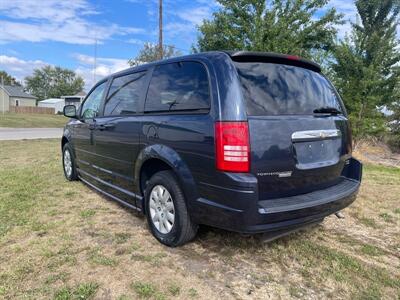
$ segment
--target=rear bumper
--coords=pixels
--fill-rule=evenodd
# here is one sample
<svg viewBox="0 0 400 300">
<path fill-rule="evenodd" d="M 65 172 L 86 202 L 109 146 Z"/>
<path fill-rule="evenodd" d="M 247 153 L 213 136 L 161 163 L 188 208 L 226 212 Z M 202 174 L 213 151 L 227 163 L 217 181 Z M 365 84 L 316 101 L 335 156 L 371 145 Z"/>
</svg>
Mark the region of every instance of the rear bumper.
<svg viewBox="0 0 400 300">
<path fill-rule="evenodd" d="M 233 231 L 245 233 L 256 233 L 287 230 L 292 230 L 296 228 L 322 220 L 323 218 L 336 212 L 350 205 L 355 199 L 361 183 L 362 171 L 362 164 L 358 161 L 354 159 L 350 159 L 349 163 L 345 168 L 339 183 L 328 188 L 290 197 L 276 199 L 262 200 L 258 199 L 257 193 L 237 193 L 241 201 L 246 204 L 243 209 L 239 209 L 226 205 L 222 205 L 213 201 L 201 198 L 197 200 L 195 219 L 197 222 Z"/>
</svg>

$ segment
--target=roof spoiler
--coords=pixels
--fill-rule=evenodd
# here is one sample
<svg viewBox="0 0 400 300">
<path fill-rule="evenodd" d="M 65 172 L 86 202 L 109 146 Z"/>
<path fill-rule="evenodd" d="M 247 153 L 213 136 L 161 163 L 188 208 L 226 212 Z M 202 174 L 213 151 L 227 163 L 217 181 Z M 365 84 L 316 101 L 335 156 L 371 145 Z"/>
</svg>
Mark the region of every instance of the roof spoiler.
<svg viewBox="0 0 400 300">
<path fill-rule="evenodd" d="M 267 62 L 284 64 L 296 66 L 312 70 L 319 73 L 321 72 L 321 67 L 314 62 L 297 56 L 281 54 L 269 52 L 264 52 L 242 51 L 223 51 L 230 56 L 233 61 L 240 62 Z"/>
</svg>

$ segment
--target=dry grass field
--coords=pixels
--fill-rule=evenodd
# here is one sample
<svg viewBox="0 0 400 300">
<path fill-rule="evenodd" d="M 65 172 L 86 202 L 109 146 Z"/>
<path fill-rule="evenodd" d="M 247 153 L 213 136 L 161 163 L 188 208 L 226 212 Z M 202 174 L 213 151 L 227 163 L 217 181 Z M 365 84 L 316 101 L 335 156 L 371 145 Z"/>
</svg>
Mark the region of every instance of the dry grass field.
<svg viewBox="0 0 400 300">
<path fill-rule="evenodd" d="M 34 141 L 0 142 L 0 299 L 215 299 L 324 299 L 328 298 L 351 299 L 400 299 L 400 169 L 371 163 L 365 163 L 363 184 L 358 198 L 355 203 L 344 211 L 345 219 L 338 219 L 333 215 L 319 225 L 266 244 L 260 235 L 249 237 L 214 229 L 203 227 L 194 241 L 184 247 L 171 249 L 161 245 L 149 234 L 144 218 L 101 196 L 80 182 L 69 183 L 62 176 L 59 140 L 38 140 Z"/>
</svg>

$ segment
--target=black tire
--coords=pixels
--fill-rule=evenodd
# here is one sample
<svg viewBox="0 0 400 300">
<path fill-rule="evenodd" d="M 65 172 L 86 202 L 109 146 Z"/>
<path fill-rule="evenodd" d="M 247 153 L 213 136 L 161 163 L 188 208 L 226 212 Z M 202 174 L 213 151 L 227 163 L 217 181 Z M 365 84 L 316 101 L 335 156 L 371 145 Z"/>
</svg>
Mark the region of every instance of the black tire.
<svg viewBox="0 0 400 300">
<path fill-rule="evenodd" d="M 148 223 L 152 234 L 158 241 L 167 246 L 172 247 L 180 246 L 192 240 L 196 235 L 198 226 L 192 222 L 188 213 L 184 195 L 180 187 L 175 175 L 172 171 L 160 171 L 151 177 L 146 186 L 145 193 L 145 210 Z M 158 185 L 165 187 L 170 194 L 174 206 L 175 218 L 171 230 L 167 233 L 160 232 L 153 223 L 150 211 L 150 195 L 153 189 L 153 188 Z"/>
<path fill-rule="evenodd" d="M 68 144 L 70 143 L 66 143 L 63 147 L 62 152 L 62 161 L 64 174 L 67 180 L 72 181 L 78 180 L 78 174 L 77 174 L 75 158 L 74 157 L 72 147 Z M 72 169 L 69 175 L 66 169 L 66 165 L 65 152 L 68 151 L 70 155 Z"/>
</svg>

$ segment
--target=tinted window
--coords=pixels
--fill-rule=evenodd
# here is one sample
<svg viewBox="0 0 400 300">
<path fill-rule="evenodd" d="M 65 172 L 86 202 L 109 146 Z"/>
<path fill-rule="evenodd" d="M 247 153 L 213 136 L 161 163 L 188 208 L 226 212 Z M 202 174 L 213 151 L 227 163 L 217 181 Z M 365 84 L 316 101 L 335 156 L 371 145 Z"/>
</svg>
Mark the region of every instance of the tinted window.
<svg viewBox="0 0 400 300">
<path fill-rule="evenodd" d="M 115 115 L 132 114 L 137 112 L 137 106 L 143 86 L 145 78 L 145 72 L 140 72 L 138 73 L 131 74 L 124 76 L 118 77 L 113 79 L 107 99 L 104 111 L 104 116 Z"/>
<path fill-rule="evenodd" d="M 203 109 L 208 109 L 210 100 L 207 72 L 202 64 L 194 62 L 180 62 L 157 66 L 154 70 L 148 92 L 145 107 L 145 111 L 157 111 Z"/>
<path fill-rule="evenodd" d="M 246 102 L 248 115 L 268 115 L 291 114 L 312 114 L 315 109 L 326 107 L 333 107 L 341 111 L 341 106 L 335 91 L 327 79 L 318 73 L 304 68 L 280 64 L 251 62 L 252 63 L 235 63 L 237 68 L 240 80 L 242 84 L 244 97 Z"/>
<path fill-rule="evenodd" d="M 87 119 L 96 117 L 98 115 L 99 109 L 103 95 L 106 85 L 106 81 L 95 88 L 89 95 L 83 104 L 82 108 L 81 113 L 82 118 Z"/>
</svg>

